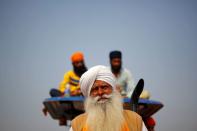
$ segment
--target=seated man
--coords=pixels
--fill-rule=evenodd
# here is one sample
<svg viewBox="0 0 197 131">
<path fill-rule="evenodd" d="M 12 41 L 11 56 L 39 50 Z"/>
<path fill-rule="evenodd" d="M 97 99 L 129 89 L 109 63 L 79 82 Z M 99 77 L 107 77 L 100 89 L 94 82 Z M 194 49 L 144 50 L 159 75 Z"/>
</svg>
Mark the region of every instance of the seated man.
<svg viewBox="0 0 197 131">
<path fill-rule="evenodd" d="M 90 69 L 85 73 L 84 73 L 80 79 L 80 88 L 82 92 L 86 99 L 85 104 L 85 113 L 78 116 L 74 119 L 72 121 L 70 131 L 147 131 L 147 130 L 142 120 L 141 116 L 140 116 L 136 113 L 129 110 L 124 110 L 123 107 L 122 98 L 120 94 L 116 91 L 115 86 L 115 80 L 114 76 L 108 68 L 104 66 L 95 66 Z"/>
<path fill-rule="evenodd" d="M 116 79 L 116 89 L 120 92 L 122 96 L 129 97 L 130 97 L 133 92 L 134 88 L 134 80 L 132 76 L 132 75 L 128 69 L 122 67 L 122 53 L 120 51 L 114 50 L 116 51 L 111 51 L 109 55 L 110 61 L 111 70 L 114 75 Z M 155 124 L 155 122 L 153 118 L 151 117 L 148 118 L 144 118 L 146 126 L 147 127 L 148 127 L 150 131 L 150 128 L 154 128 Z M 140 98 L 147 99 L 151 98 L 150 97 L 150 93 L 146 90 L 143 90 L 141 96 L 140 94 Z"/>
<path fill-rule="evenodd" d="M 50 92 L 51 97 L 56 97 L 68 95 L 69 96 L 77 96 L 81 95 L 81 92 L 79 86 L 79 80 L 81 76 L 87 69 L 84 62 L 84 58 L 83 53 L 79 52 L 74 52 L 76 53 L 72 54 L 71 59 L 73 67 L 73 70 L 71 70 L 65 73 L 64 78 L 61 82 L 59 88 L 60 89 L 51 89 Z M 60 119 L 59 122 L 60 125 L 65 125 L 67 121 L 64 117 Z M 47 108 L 44 107 L 42 110 L 45 116 L 46 116 L 48 111 Z"/>
<path fill-rule="evenodd" d="M 111 70 L 114 75 L 116 79 L 116 85 L 117 91 L 118 89 L 121 94 L 121 95 L 126 97 L 130 97 L 134 89 L 134 80 L 132 76 L 132 75 L 128 69 L 122 67 L 122 53 L 119 51 L 111 51 L 109 55 L 110 61 Z"/>
<path fill-rule="evenodd" d="M 74 52 L 76 53 L 72 54 L 71 59 L 73 67 L 73 70 L 71 70 L 67 72 L 64 74 L 64 78 L 61 82 L 59 86 L 59 89 L 51 89 L 50 94 L 53 97 L 61 96 L 65 95 L 76 96 L 81 95 L 81 92 L 79 86 L 79 80 L 82 74 L 86 71 L 87 71 L 87 69 L 84 62 L 84 58 L 83 53 L 79 52 Z M 67 94 L 64 93 L 66 92 Z"/>
</svg>

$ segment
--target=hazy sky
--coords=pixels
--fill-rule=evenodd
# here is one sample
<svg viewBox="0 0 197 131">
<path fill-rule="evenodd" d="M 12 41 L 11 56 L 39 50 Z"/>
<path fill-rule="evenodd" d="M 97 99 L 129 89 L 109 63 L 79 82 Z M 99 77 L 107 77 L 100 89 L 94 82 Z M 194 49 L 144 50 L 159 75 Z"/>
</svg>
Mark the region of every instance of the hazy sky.
<svg viewBox="0 0 197 131">
<path fill-rule="evenodd" d="M 143 77 L 145 81 L 145 88 L 151 92 L 151 99 L 163 102 L 164 108 L 154 116 L 157 121 L 156 130 L 161 131 L 193 131 L 197 129 L 197 113 L 196 90 L 197 44 L 197 2 L 188 0 L 182 1 L 159 1 L 155 0 L 121 1 L 109 1 L 105 0 L 97 1 L 67 1 L 60 0 L 30 1 L 19 1 L 1 0 L 0 3 L 0 99 L 0 131 L 63 131 L 66 127 L 58 127 L 58 121 L 53 120 L 50 116 L 44 117 L 41 111 L 43 106 L 42 103 L 45 98 L 49 97 L 48 93 L 51 88 L 57 88 L 59 83 L 63 78 L 63 74 L 68 70 L 72 68 L 70 61 L 70 55 L 75 51 L 84 51 L 87 68 L 98 64 L 109 65 L 109 60 L 108 55 L 111 50 L 121 50 L 123 54 L 123 66 L 131 70 L 136 82 Z"/>
</svg>

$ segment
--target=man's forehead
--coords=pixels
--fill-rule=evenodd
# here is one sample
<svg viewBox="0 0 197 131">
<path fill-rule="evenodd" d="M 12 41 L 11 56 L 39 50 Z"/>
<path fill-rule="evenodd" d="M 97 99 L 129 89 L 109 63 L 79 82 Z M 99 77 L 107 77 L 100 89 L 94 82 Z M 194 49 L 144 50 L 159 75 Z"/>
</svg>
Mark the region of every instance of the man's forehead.
<svg viewBox="0 0 197 131">
<path fill-rule="evenodd" d="M 73 62 L 75 64 L 79 63 L 83 63 L 85 61 L 81 60 L 77 60 Z"/>
<path fill-rule="evenodd" d="M 121 58 L 114 58 L 112 59 L 110 60 L 112 61 L 121 61 Z"/>
<path fill-rule="evenodd" d="M 93 83 L 93 87 L 104 85 L 111 86 L 110 84 L 104 81 L 100 80 L 95 80 L 94 85 Z"/>
</svg>

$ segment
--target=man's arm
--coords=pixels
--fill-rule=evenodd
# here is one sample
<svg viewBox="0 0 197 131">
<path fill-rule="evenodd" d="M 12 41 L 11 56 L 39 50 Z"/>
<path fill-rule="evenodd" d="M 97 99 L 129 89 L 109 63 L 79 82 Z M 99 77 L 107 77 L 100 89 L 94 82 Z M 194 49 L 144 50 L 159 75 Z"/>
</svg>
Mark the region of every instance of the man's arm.
<svg viewBox="0 0 197 131">
<path fill-rule="evenodd" d="M 66 89 L 66 85 L 67 85 L 69 81 L 69 77 L 70 73 L 68 72 L 64 74 L 64 78 L 61 82 L 59 86 L 59 89 L 63 94 Z"/>
<path fill-rule="evenodd" d="M 132 92 L 133 94 L 134 86 L 134 80 L 132 75 L 130 71 L 126 69 L 125 70 L 125 71 L 127 75 L 127 97 L 131 97 Z"/>
</svg>

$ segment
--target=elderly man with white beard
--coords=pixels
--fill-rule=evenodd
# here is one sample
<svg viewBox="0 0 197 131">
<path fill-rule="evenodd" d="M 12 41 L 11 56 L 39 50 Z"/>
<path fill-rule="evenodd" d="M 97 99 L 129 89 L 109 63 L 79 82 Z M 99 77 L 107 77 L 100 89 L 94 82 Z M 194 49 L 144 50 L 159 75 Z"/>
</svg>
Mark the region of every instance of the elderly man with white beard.
<svg viewBox="0 0 197 131">
<path fill-rule="evenodd" d="M 141 117 L 136 113 L 129 110 L 124 110 L 123 107 L 122 98 L 120 94 L 115 88 L 115 80 L 114 76 L 111 71 L 107 67 L 100 65 L 99 65 L 89 69 L 88 71 L 84 73 L 80 79 L 80 87 L 81 91 L 86 99 L 85 102 L 85 113 L 82 114 L 73 119 L 71 125 L 70 131 L 147 131 L 147 130 L 143 122 Z"/>
</svg>

